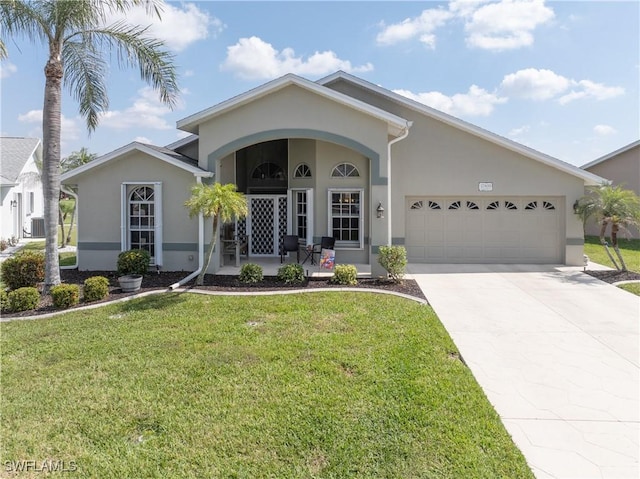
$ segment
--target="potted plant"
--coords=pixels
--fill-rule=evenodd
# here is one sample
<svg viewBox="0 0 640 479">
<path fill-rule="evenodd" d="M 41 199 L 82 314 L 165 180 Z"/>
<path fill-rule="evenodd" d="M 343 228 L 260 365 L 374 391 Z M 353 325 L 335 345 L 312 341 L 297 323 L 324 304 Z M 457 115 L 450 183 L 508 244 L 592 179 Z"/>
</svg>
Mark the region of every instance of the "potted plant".
<svg viewBox="0 0 640 479">
<path fill-rule="evenodd" d="M 134 249 L 119 253 L 117 263 L 118 281 L 123 292 L 134 292 L 140 289 L 143 276 L 147 272 L 150 262 L 150 255 L 148 251 L 140 249 Z"/>
</svg>

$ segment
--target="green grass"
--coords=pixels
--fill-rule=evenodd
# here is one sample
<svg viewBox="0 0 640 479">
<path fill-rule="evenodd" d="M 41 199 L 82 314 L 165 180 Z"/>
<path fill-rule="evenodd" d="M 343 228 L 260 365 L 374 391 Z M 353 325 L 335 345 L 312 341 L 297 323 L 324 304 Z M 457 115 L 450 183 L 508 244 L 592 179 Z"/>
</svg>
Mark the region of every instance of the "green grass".
<svg viewBox="0 0 640 479">
<path fill-rule="evenodd" d="M 620 285 L 618 287 L 624 290 L 632 293 L 636 295 L 640 296 L 640 283 L 628 283 Z"/>
<path fill-rule="evenodd" d="M 627 266 L 630 271 L 640 272 L 640 240 L 636 239 L 625 239 L 623 238 L 618 240 L 619 248 Z M 595 236 L 587 236 L 585 239 L 584 251 L 589 257 L 591 261 L 600 264 L 613 268 L 614 266 L 609 259 L 604 248 L 600 243 L 599 238 Z M 617 260 L 615 252 L 610 248 L 611 252 Z"/>
<path fill-rule="evenodd" d="M 76 264 L 76 252 L 63 252 L 59 254 L 59 260 L 60 266 L 72 266 Z M 45 248 L 45 241 L 44 240 L 40 241 L 33 241 L 27 242 L 21 250 L 22 251 L 43 251 Z"/>
<path fill-rule="evenodd" d="M 227 297 L 172 293 L 152 296 L 88 311 L 72 312 L 50 319 L 1 323 L 1 462 L 20 459 L 76 461 L 78 470 L 73 477 L 120 478 L 170 477 L 373 478 L 534 478 L 530 470 L 467 367 L 457 357 L 455 346 L 431 308 L 400 298 L 375 294 L 334 292 L 286 296 Z"/>
</svg>

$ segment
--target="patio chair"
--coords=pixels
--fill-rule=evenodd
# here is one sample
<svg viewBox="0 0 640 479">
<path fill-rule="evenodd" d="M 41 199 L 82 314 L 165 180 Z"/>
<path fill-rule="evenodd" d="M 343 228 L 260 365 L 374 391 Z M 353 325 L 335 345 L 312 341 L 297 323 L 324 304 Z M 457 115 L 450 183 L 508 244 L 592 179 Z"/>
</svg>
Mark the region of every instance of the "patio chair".
<svg viewBox="0 0 640 479">
<path fill-rule="evenodd" d="M 281 263 L 285 262 L 284 261 L 284 256 L 290 252 L 296 252 L 297 256 L 297 262 L 299 262 L 299 239 L 298 235 L 284 235 L 280 247 L 280 255 Z"/>
</svg>

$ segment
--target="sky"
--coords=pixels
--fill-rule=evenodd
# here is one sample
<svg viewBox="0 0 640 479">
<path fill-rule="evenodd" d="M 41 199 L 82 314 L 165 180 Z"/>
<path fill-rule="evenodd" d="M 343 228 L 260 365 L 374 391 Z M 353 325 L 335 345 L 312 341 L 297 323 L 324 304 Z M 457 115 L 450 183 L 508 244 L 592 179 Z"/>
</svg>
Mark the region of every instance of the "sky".
<svg viewBox="0 0 640 479">
<path fill-rule="evenodd" d="M 65 89 L 62 108 L 62 157 L 84 147 L 100 156 L 134 141 L 164 146 L 188 135 L 175 128 L 177 121 L 290 72 L 314 81 L 341 70 L 423 103 L 465 121 L 579 167 L 640 139 L 640 2 L 512 0 L 458 0 L 446 2 L 353 1 L 233 2 L 202 1 L 166 2 L 160 21 L 139 10 L 130 11 L 126 18 L 132 24 L 150 26 L 147 32 L 162 40 L 175 57 L 181 94 L 173 111 L 161 104 L 156 93 L 140 79 L 137 70 L 120 70 L 113 60 L 107 81 L 110 103 L 96 130 L 89 134 L 76 102 Z M 0 133 L 4 136 L 42 137 L 42 113 L 47 47 L 17 38 L 8 38 L 1 34 L 10 56 L 0 63 Z"/>
</svg>

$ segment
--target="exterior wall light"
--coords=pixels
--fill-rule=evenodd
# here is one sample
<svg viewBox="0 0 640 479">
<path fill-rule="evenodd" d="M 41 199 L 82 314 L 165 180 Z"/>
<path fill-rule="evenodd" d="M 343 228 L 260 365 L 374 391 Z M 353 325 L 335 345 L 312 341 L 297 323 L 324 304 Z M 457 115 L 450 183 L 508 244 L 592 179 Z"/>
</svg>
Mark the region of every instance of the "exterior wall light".
<svg viewBox="0 0 640 479">
<path fill-rule="evenodd" d="M 576 200 L 573 205 L 573 210 L 574 214 L 578 214 L 579 204 L 579 200 Z"/>
<path fill-rule="evenodd" d="M 379 219 L 383 219 L 384 217 L 384 209 L 381 202 L 379 202 L 379 204 L 376 210 L 378 220 Z"/>
<path fill-rule="evenodd" d="M 10 207 L 14 207 L 13 208 L 17 207 L 18 203 L 17 200 L 11 200 L 10 203 Z"/>
</svg>

